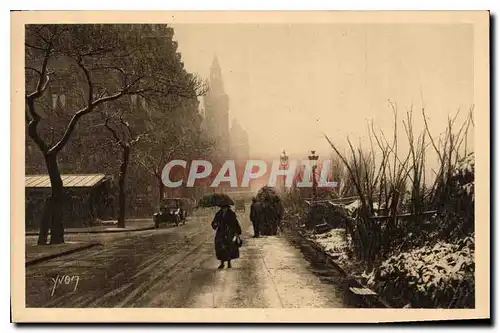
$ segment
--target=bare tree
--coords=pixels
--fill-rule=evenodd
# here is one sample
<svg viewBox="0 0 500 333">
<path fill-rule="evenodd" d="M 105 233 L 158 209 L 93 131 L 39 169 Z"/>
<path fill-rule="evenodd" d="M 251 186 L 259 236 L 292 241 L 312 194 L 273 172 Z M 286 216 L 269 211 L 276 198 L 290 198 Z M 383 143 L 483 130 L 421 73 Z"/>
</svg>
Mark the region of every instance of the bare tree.
<svg viewBox="0 0 500 333">
<path fill-rule="evenodd" d="M 156 96 L 180 95 L 190 98 L 196 98 L 196 92 L 192 87 L 198 84 L 197 79 L 185 72 L 175 50 L 171 48 L 168 52 L 157 46 L 167 44 L 144 42 L 141 38 L 142 29 L 129 29 L 122 25 L 27 25 L 25 46 L 26 58 L 26 111 L 27 133 L 42 153 L 51 182 L 51 197 L 41 222 L 38 244 L 47 244 L 49 227 L 51 231 L 50 244 L 64 243 L 64 230 L 62 218 L 64 198 L 64 190 L 58 163 L 58 156 L 72 136 L 81 118 L 93 112 L 100 107 L 129 95 Z M 47 129 L 46 119 L 40 111 L 40 105 L 48 98 L 47 94 L 48 87 L 57 81 L 65 92 L 72 88 L 73 101 L 66 106 L 65 114 L 72 115 L 68 122 L 61 126 L 59 137 L 52 128 Z M 171 62 L 172 57 L 177 60 Z"/>
<path fill-rule="evenodd" d="M 68 50 L 58 49 L 58 44 L 64 35 L 71 34 L 71 29 L 57 26 L 28 27 L 29 37 L 37 44 L 26 43 L 26 48 L 31 49 L 42 56 L 37 59 L 33 57 L 33 62 L 38 63 L 38 67 L 27 66 L 25 70 L 37 73 L 37 83 L 35 89 L 27 92 L 26 97 L 28 128 L 29 135 L 43 153 L 51 183 L 52 191 L 49 209 L 42 220 L 38 244 L 46 244 L 50 217 L 51 238 L 51 244 L 64 243 L 64 233 L 62 217 L 63 193 L 63 185 L 57 162 L 57 157 L 70 138 L 80 119 L 87 114 L 93 111 L 100 105 L 117 99 L 128 94 L 136 94 L 141 92 L 133 88 L 138 79 L 128 80 L 126 74 L 123 79 L 123 84 L 116 92 L 112 93 L 95 85 L 91 73 L 91 67 L 89 59 L 96 55 L 101 55 L 106 51 L 99 47 L 92 49 L 76 49 L 71 52 Z M 49 68 L 49 61 L 54 57 L 63 55 L 72 60 L 84 76 L 87 87 L 84 105 L 79 109 L 75 111 L 63 134 L 57 142 L 50 144 L 40 135 L 39 124 L 42 118 L 37 111 L 35 102 L 44 94 L 51 80 L 52 72 Z"/>
<path fill-rule="evenodd" d="M 110 132 L 115 142 L 121 148 L 121 158 L 118 184 L 119 188 L 119 210 L 117 219 L 119 228 L 125 228 L 126 206 L 126 182 L 128 167 L 129 167 L 131 150 L 135 144 L 139 142 L 140 139 L 147 135 L 147 133 L 135 134 L 132 131 L 130 124 L 124 118 L 122 113 L 106 116 L 104 124 L 105 128 Z"/>
<path fill-rule="evenodd" d="M 201 158 L 210 156 L 214 146 L 214 141 L 202 137 L 201 131 L 179 131 L 179 128 L 173 124 L 161 126 L 161 131 L 156 128 L 150 129 L 151 134 L 142 142 L 143 148 L 137 151 L 137 162 L 149 173 L 157 180 L 158 196 L 159 203 L 163 200 L 165 192 L 165 186 L 162 179 L 162 173 L 163 169 L 168 162 L 174 159 L 178 159 Z"/>
</svg>

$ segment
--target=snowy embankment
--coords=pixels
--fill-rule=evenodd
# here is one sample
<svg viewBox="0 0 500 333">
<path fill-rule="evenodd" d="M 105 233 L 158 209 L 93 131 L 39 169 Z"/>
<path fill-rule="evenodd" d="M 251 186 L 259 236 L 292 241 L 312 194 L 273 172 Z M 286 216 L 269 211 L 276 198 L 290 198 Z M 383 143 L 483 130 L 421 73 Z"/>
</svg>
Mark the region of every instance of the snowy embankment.
<svg viewBox="0 0 500 333">
<path fill-rule="evenodd" d="M 379 268 L 373 271 L 368 278 L 368 285 L 381 293 L 394 295 L 398 302 L 412 301 L 407 306 L 436 308 L 469 308 L 474 306 L 474 274 L 475 270 L 474 259 L 474 236 L 464 238 L 456 244 L 439 242 L 432 246 L 426 246 L 391 256 L 381 264 Z"/>
<path fill-rule="evenodd" d="M 325 233 L 321 234 L 311 234 L 307 237 L 314 241 L 318 244 L 328 253 L 339 253 L 345 250 L 347 246 L 345 235 L 345 229 L 341 228 L 337 229 L 333 229 Z"/>
<path fill-rule="evenodd" d="M 347 239 L 346 238 L 346 231 L 342 228 L 337 228 L 322 234 L 305 234 L 306 238 L 314 242 L 344 270 L 350 274 L 356 274 L 359 270 L 358 264 L 349 256 L 350 252 Z M 353 269 L 355 265 L 357 269 Z"/>
<path fill-rule="evenodd" d="M 368 287 L 392 301 L 392 305 L 411 307 L 442 307 L 459 308 L 468 307 L 474 303 L 474 237 L 466 237 L 456 244 L 439 242 L 432 246 L 426 246 L 418 248 L 392 256 L 384 261 L 369 274 L 363 272 L 366 267 L 351 256 L 346 238 L 345 229 L 333 229 L 323 234 L 307 234 L 306 237 L 320 246 L 347 274 L 364 278 Z"/>
</svg>

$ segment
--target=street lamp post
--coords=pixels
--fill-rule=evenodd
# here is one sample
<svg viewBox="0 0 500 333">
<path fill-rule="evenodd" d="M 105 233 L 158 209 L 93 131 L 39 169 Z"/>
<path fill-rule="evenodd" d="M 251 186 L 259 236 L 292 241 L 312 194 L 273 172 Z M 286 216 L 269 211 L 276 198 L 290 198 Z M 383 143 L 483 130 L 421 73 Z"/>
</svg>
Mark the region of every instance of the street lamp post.
<svg viewBox="0 0 500 333">
<path fill-rule="evenodd" d="M 288 165 L 288 161 L 289 157 L 286 154 L 285 150 L 283 150 L 281 155 L 280 156 L 280 163 L 282 168 L 285 169 L 286 169 Z M 283 180 L 283 193 L 285 193 L 286 189 L 286 177 L 284 177 Z"/>
<path fill-rule="evenodd" d="M 311 155 L 308 156 L 308 158 L 312 165 L 312 203 L 314 203 L 316 199 L 316 188 L 317 190 L 316 174 L 317 162 L 319 158 L 320 157 L 316 154 L 315 150 L 311 150 Z"/>
</svg>

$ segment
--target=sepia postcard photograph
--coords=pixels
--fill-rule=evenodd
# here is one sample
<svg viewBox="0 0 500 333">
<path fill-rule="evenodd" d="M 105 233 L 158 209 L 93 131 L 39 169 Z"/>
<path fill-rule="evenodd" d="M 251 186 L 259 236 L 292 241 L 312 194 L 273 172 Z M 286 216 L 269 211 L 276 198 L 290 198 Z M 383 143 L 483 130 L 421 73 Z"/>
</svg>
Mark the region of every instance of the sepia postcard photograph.
<svg viewBox="0 0 500 333">
<path fill-rule="evenodd" d="M 170 323 L 215 322 L 313 323 L 396 322 L 490 318 L 490 15 L 488 11 L 296 12 L 39 11 L 11 12 L 11 201 L 11 274 L 12 322 L 147 322 Z"/>
</svg>

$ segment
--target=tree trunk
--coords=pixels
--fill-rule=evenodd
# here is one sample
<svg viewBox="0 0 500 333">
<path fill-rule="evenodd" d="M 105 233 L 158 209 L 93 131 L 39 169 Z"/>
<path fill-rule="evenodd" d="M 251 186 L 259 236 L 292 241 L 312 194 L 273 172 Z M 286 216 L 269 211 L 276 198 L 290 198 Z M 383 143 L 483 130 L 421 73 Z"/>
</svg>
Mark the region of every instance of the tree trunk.
<svg viewBox="0 0 500 333">
<path fill-rule="evenodd" d="M 57 154 L 47 154 L 45 157 L 46 164 L 51 184 L 51 195 L 50 202 L 47 208 L 51 211 L 44 216 L 46 217 L 50 215 L 50 227 L 51 231 L 50 244 L 59 244 L 64 243 L 64 228 L 62 219 L 63 217 L 64 193 L 63 183 L 61 177 L 57 162 Z M 47 234 L 47 228 L 42 221 L 42 226 L 44 230 L 40 230 L 39 244 L 42 241 L 44 236 L 46 241 Z"/>
<path fill-rule="evenodd" d="M 159 195 L 159 206 L 161 206 L 161 202 L 163 201 L 164 197 L 164 187 L 165 187 L 162 181 L 161 176 L 157 177 L 159 184 L 158 183 Z"/>
<path fill-rule="evenodd" d="M 51 212 L 51 198 L 49 198 L 49 199 L 45 204 L 43 215 L 40 221 L 40 229 L 38 241 L 38 245 L 45 245 L 47 244 L 49 228 L 50 228 Z"/>
<path fill-rule="evenodd" d="M 120 166 L 119 187 L 119 205 L 118 228 L 125 228 L 126 203 L 125 184 L 127 171 L 129 162 L 130 152 L 130 147 L 126 146 L 123 149 L 122 161 Z"/>
</svg>

